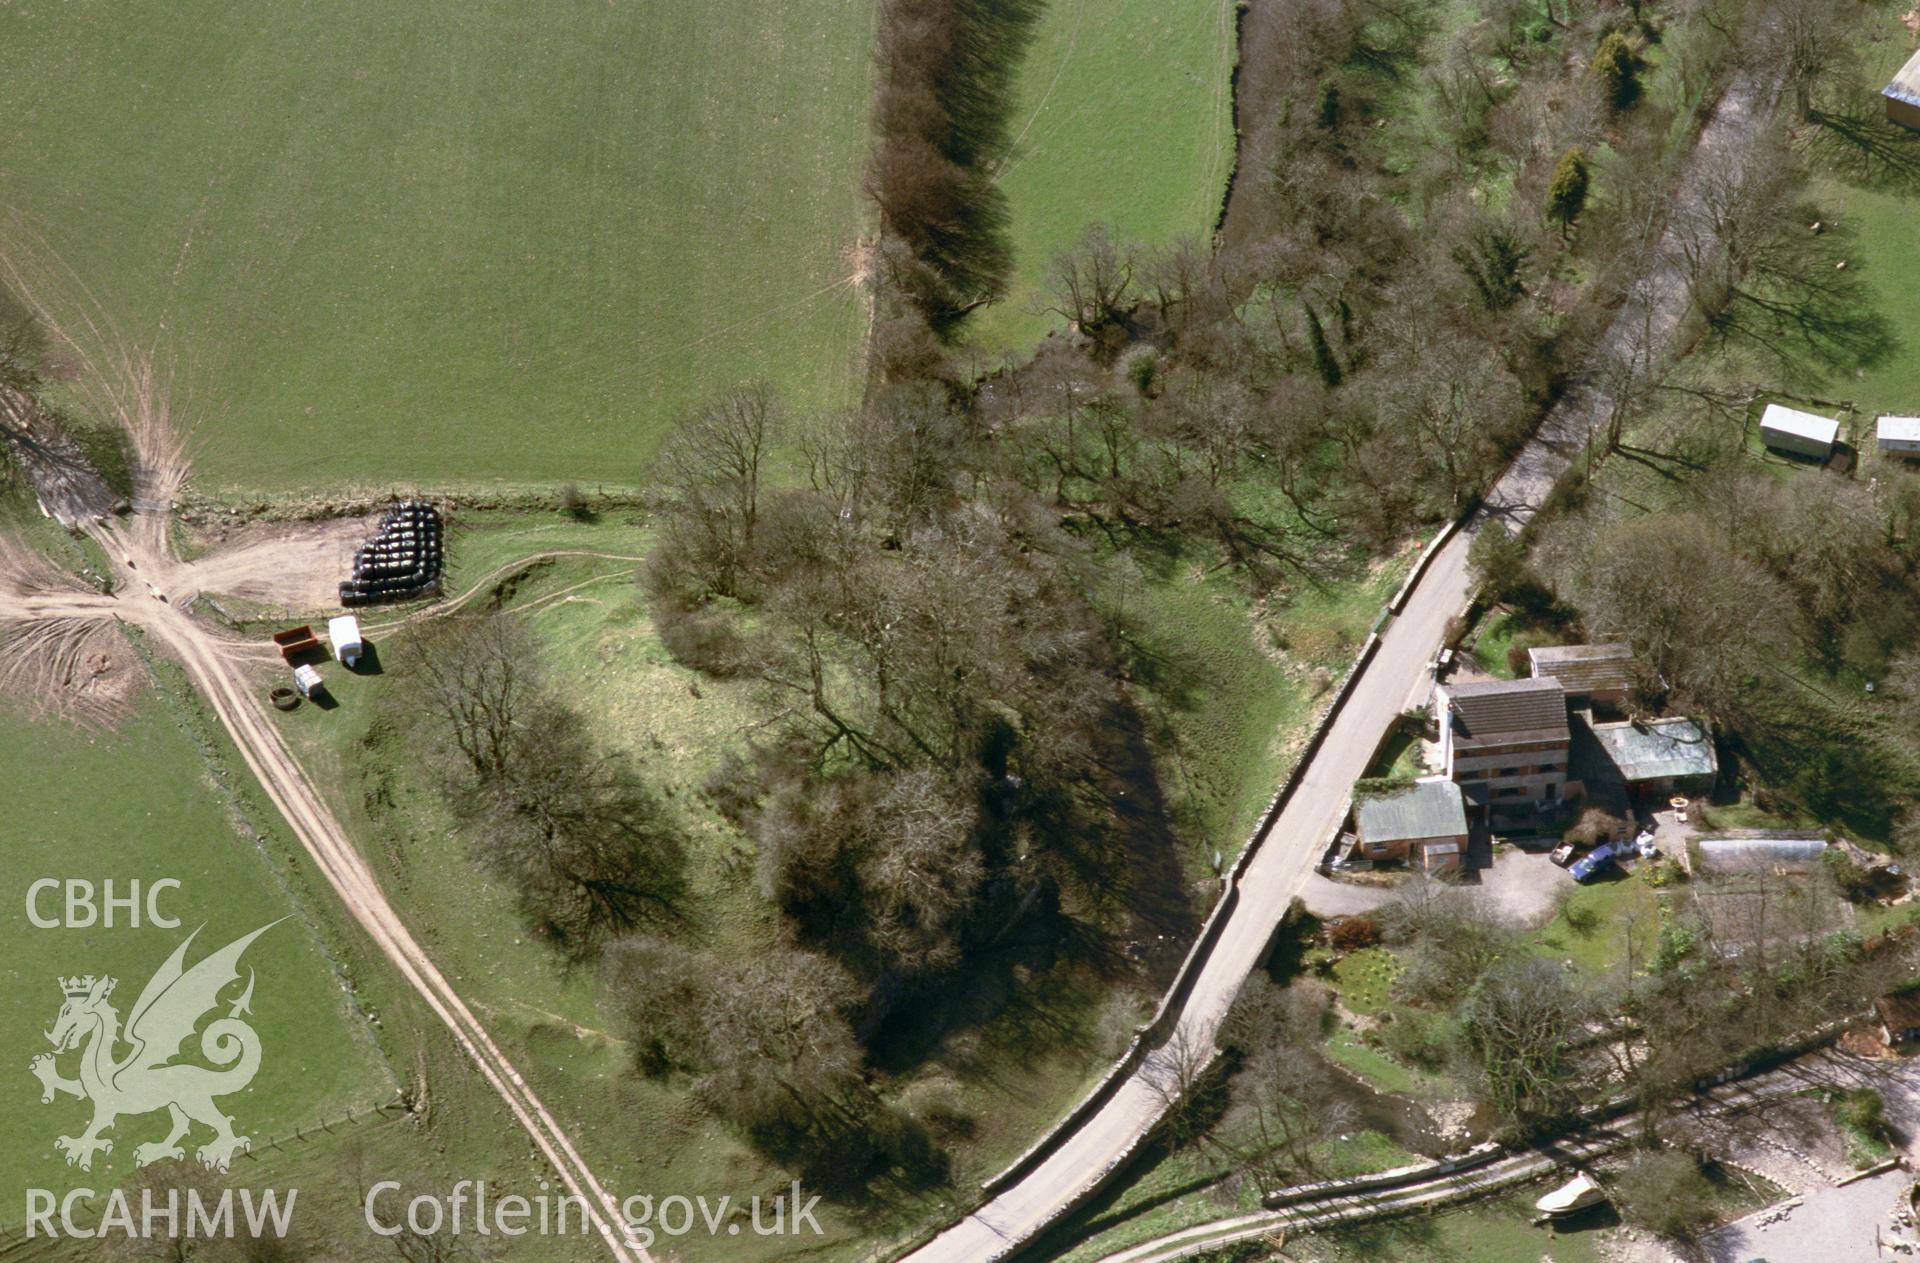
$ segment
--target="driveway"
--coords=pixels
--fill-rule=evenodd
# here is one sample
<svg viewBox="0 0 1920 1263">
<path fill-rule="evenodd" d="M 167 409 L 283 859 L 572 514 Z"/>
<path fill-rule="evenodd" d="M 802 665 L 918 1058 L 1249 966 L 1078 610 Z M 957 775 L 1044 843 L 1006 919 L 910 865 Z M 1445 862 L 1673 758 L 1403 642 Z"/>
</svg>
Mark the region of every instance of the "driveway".
<svg viewBox="0 0 1920 1263">
<path fill-rule="evenodd" d="M 1513 846 L 1492 847 L 1478 835 L 1469 847 L 1468 872 L 1460 881 L 1464 887 L 1481 891 L 1500 920 L 1530 926 L 1544 921 L 1552 913 L 1557 890 L 1573 884 L 1568 872 L 1551 863 L 1545 850 L 1530 853 Z M 1315 872 L 1306 877 L 1299 892 L 1309 911 L 1322 918 L 1369 913 L 1394 900 L 1399 886 L 1398 881 L 1335 880 Z"/>
<path fill-rule="evenodd" d="M 1508 845 L 1493 848 L 1490 864 L 1476 871 L 1477 884 L 1502 920 L 1530 926 L 1544 922 L 1552 913 L 1557 892 L 1574 884 L 1569 872 L 1551 863 L 1547 850 L 1530 852 Z"/>
<path fill-rule="evenodd" d="M 1795 1200 L 1765 1210 L 1709 1235 L 1704 1245 L 1711 1263 L 1749 1263 L 1753 1260 L 1789 1263 L 1800 1259 L 1822 1263 L 1883 1263 L 1894 1254 L 1881 1243 L 1914 1242 L 1913 1230 L 1897 1220 L 1914 1175 L 1897 1168 L 1846 1186 L 1816 1189 Z"/>
</svg>

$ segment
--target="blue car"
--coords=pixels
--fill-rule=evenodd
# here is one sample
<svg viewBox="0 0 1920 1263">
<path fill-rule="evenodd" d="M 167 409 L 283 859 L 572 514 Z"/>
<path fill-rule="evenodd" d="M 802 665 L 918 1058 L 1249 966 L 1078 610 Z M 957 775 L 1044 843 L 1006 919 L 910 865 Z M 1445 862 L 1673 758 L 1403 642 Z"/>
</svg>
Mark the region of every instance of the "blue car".
<svg viewBox="0 0 1920 1263">
<path fill-rule="evenodd" d="M 1577 882 L 1586 883 L 1604 872 L 1616 862 L 1616 850 L 1612 844 L 1605 844 L 1596 848 L 1572 866 L 1569 872 Z"/>
</svg>

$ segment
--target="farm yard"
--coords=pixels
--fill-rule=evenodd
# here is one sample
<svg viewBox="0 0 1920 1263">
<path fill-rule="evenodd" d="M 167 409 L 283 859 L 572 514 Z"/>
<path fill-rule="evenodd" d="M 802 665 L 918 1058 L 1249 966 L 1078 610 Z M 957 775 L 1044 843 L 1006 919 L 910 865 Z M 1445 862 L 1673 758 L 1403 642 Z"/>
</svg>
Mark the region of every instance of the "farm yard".
<svg viewBox="0 0 1920 1263">
<path fill-rule="evenodd" d="M 639 483 L 664 427 L 712 391 L 755 376 L 775 379 L 797 407 L 835 407 L 857 398 L 865 306 L 858 284 L 873 0 L 742 0 L 724 5 L 652 4 L 586 8 L 413 5 L 400 9 L 273 4 L 131 12 L 115 4 L 10 5 L 0 15 L 0 40 L 21 67 L 0 86 L 5 204 L 0 243 L 9 271 L 90 358 L 140 347 L 173 369 L 176 413 L 190 420 L 200 496 L 271 490 L 317 497 L 353 487 Z"/>
</svg>

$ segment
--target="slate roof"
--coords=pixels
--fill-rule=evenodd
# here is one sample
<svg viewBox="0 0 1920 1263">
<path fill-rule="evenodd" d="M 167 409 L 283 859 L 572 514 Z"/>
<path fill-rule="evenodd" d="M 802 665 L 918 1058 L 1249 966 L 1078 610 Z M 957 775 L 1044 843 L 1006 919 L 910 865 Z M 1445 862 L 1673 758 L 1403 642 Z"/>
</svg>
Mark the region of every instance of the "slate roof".
<svg viewBox="0 0 1920 1263">
<path fill-rule="evenodd" d="M 1710 734 L 1703 724 L 1691 719 L 1670 718 L 1639 725 L 1628 723 L 1594 725 L 1593 735 L 1625 781 L 1631 783 L 1665 778 L 1713 775 L 1718 769 Z"/>
<path fill-rule="evenodd" d="M 1385 842 L 1465 835 L 1468 828 L 1460 787 L 1444 777 L 1420 780 L 1408 788 L 1385 796 L 1359 799 L 1355 807 L 1357 828 L 1362 841 Z"/>
<path fill-rule="evenodd" d="M 1456 742 L 1463 747 L 1521 740 L 1567 739 L 1568 723 L 1564 689 L 1558 679 L 1548 678 L 1462 682 L 1448 685 Z"/>
<path fill-rule="evenodd" d="M 1630 690 L 1632 683 L 1632 649 L 1622 642 L 1592 645 L 1547 646 L 1532 648 L 1528 652 L 1534 678 L 1550 677 L 1560 681 L 1566 693 L 1579 695 Z"/>
</svg>

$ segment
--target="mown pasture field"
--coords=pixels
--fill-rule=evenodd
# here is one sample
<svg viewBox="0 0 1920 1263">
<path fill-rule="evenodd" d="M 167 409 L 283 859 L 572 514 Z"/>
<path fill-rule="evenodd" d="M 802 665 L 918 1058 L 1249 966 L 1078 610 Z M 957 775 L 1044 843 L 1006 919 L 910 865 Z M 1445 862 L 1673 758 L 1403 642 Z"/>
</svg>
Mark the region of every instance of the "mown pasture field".
<svg viewBox="0 0 1920 1263">
<path fill-rule="evenodd" d="M 1912 299 L 1920 290 L 1920 135 L 1881 121 L 1883 106 L 1877 94 L 1912 54 L 1913 40 L 1890 9 L 1869 28 L 1870 39 L 1861 45 L 1861 77 L 1851 85 L 1851 95 L 1865 123 L 1850 141 L 1838 130 L 1823 139 L 1816 153 L 1826 174 L 1815 189 L 1822 202 L 1856 233 L 1854 262 L 1861 267 L 1876 310 L 1891 326 L 1896 348 L 1880 362 L 1862 369 L 1853 380 L 1834 383 L 1836 396 L 1855 400 L 1869 419 L 1880 412 L 1920 415 L 1920 314 Z"/>
<path fill-rule="evenodd" d="M 39 1086 L 27 1073 L 29 1058 L 50 1050 L 45 1038 L 63 1001 L 60 977 L 93 974 L 118 978 L 113 1001 L 124 1021 L 149 978 L 186 935 L 198 929 L 189 964 L 264 925 L 285 918 L 254 943 L 241 960 L 242 977 L 255 970 L 252 1021 L 261 1038 L 262 1066 L 249 1087 L 219 1102 L 270 1159 L 269 1141 L 395 1100 L 400 1082 L 381 1056 L 368 1015 L 348 997 L 345 971 L 299 877 L 252 831 L 251 814 L 224 790 L 193 729 L 184 726 L 160 696 L 152 693 L 117 731 L 87 732 L 61 720 L 24 718 L 14 710 L 0 711 L 0 821 L 5 821 L 9 861 L 0 892 L 7 905 L 6 984 L 0 1004 L 0 1059 L 12 1078 L 5 1112 L 12 1141 L 0 1161 L 1 1226 L 18 1227 L 25 1188 L 110 1187 L 134 1175 L 133 1148 L 166 1134 L 166 1114 L 122 1117 L 109 1135 L 116 1145 L 87 1172 L 68 1167 L 53 1145 L 58 1135 L 78 1135 L 90 1116 L 88 1104 L 63 1095 L 42 1106 Z M 114 928 L 35 928 L 25 913 L 29 885 L 42 878 L 115 881 L 118 891 L 172 877 L 182 887 L 161 897 L 160 911 L 183 922 L 179 929 L 127 925 L 128 911 L 117 910 Z M 43 918 L 63 918 L 60 898 L 43 894 L 38 906 Z M 260 1159 L 241 1159 L 234 1178 L 251 1181 Z M 198 1127 L 188 1138 L 189 1151 L 210 1137 Z M 76 1053 L 61 1058 L 62 1073 L 74 1073 Z M 198 1061 L 198 1040 L 189 1042 L 187 1059 Z"/>
<path fill-rule="evenodd" d="M 1163 245 L 1183 236 L 1206 240 L 1219 213 L 1234 158 L 1231 88 L 1235 54 L 1235 6 L 1228 0 L 1207 0 L 1171 6 L 1151 0 L 1050 0 L 1017 72 L 1016 98 L 1009 110 L 1011 150 L 997 175 L 1009 202 L 1015 270 L 1005 299 L 971 318 L 967 335 L 986 355 L 1021 354 L 1062 321 L 1045 311 L 1049 262 L 1096 221 L 1108 223 L 1122 240 Z"/>
<path fill-rule="evenodd" d="M 14 68 L 0 85 L 0 249 L 83 352 L 145 348 L 175 369 L 175 415 L 194 425 L 200 490 L 320 493 L 351 487 L 640 482 L 659 435 L 685 408 L 738 381 L 764 376 L 802 408 L 853 398 L 867 311 L 853 276 L 865 210 L 858 188 L 867 135 L 873 0 L 783 0 L 583 6 L 194 4 L 163 10 L 33 1 L 0 9 L 0 39 Z"/>
</svg>

